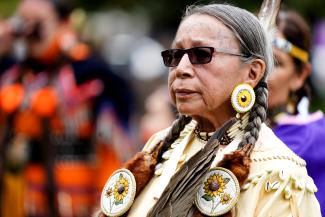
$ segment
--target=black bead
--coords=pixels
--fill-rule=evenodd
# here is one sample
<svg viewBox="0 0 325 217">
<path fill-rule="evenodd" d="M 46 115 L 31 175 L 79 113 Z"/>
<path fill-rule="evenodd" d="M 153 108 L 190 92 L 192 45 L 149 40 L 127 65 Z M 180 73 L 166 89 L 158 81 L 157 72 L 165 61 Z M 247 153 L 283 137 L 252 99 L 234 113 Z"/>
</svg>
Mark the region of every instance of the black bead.
<svg viewBox="0 0 325 217">
<path fill-rule="evenodd" d="M 241 100 L 242 102 L 246 102 L 247 98 L 246 96 L 241 96 Z"/>
</svg>

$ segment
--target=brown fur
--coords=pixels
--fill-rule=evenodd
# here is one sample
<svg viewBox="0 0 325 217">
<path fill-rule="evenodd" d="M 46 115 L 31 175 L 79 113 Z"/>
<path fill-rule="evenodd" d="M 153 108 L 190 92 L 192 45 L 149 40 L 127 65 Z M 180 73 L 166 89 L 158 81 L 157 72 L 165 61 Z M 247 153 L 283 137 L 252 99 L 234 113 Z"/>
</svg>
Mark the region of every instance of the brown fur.
<svg viewBox="0 0 325 217">
<path fill-rule="evenodd" d="M 157 164 L 158 152 L 161 147 L 161 143 L 158 148 L 151 153 L 143 152 L 139 152 L 132 158 L 125 163 L 122 168 L 125 168 L 131 171 L 135 178 L 136 182 L 136 197 L 150 180 L 152 177 L 154 173 L 156 164 Z M 106 217 L 106 215 L 100 211 L 97 215 L 99 217 Z M 127 213 L 123 215 L 122 216 L 122 217 L 127 215 Z"/>
<path fill-rule="evenodd" d="M 247 155 L 247 148 L 243 148 L 245 149 L 237 150 L 224 156 L 223 160 L 219 162 L 218 166 L 229 169 L 230 171 L 234 173 L 238 180 L 240 185 L 242 185 L 247 178 L 249 174 L 250 165 L 251 161 L 249 155 Z"/>
<path fill-rule="evenodd" d="M 138 195 L 141 191 L 151 179 L 154 173 L 156 164 L 157 164 L 157 151 L 154 152 L 150 154 L 145 152 L 139 152 L 132 158 L 128 161 L 127 161 L 123 167 L 131 171 L 134 176 L 135 176 L 136 184 L 136 195 Z"/>
<path fill-rule="evenodd" d="M 192 217 L 204 217 L 205 215 L 201 213 L 197 208 L 194 212 Z"/>
</svg>

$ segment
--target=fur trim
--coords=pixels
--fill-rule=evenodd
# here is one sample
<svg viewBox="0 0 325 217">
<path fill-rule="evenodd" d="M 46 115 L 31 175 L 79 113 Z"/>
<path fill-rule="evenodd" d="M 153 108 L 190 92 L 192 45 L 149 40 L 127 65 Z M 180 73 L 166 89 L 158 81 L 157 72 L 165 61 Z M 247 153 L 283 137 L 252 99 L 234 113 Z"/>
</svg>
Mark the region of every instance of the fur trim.
<svg viewBox="0 0 325 217">
<path fill-rule="evenodd" d="M 151 153 L 151 154 L 144 152 L 139 152 L 132 158 L 128 161 L 127 161 L 123 167 L 131 171 L 134 176 L 135 176 L 136 184 L 136 194 L 137 196 L 154 175 L 155 167 L 157 163 L 157 157 L 158 149 Z"/>
<path fill-rule="evenodd" d="M 228 169 L 232 172 L 234 173 L 238 180 L 240 185 L 242 185 L 247 178 L 249 174 L 251 160 L 248 154 L 248 157 L 246 148 L 243 149 L 239 150 L 237 150 L 231 153 L 224 156 L 223 160 L 218 163 L 218 166 Z"/>
<path fill-rule="evenodd" d="M 155 169 L 156 163 L 157 165 L 158 152 L 161 148 L 161 144 L 151 153 L 143 152 L 139 152 L 132 158 L 125 163 L 122 167 L 127 169 L 131 171 L 135 178 L 136 182 L 136 197 L 151 179 L 153 177 Z M 106 215 L 100 211 L 96 212 L 94 216 L 99 217 L 106 217 Z M 127 213 L 123 215 L 121 216 L 126 216 L 127 214 Z"/>
<path fill-rule="evenodd" d="M 205 215 L 201 213 L 197 208 L 194 212 L 192 217 L 204 217 Z"/>
</svg>

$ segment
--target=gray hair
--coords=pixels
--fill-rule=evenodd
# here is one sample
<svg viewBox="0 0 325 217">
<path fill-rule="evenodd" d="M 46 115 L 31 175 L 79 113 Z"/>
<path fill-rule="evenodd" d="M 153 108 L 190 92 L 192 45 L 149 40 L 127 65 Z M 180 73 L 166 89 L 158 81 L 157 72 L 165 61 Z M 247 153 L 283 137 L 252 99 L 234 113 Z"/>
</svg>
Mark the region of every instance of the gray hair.
<svg viewBox="0 0 325 217">
<path fill-rule="evenodd" d="M 260 59 L 264 61 L 266 65 L 266 68 L 263 76 L 261 80 L 265 82 L 268 74 L 273 70 L 274 62 L 271 41 L 262 25 L 257 18 L 251 13 L 243 9 L 234 6 L 222 4 L 212 4 L 203 6 L 195 5 L 187 7 L 183 19 L 194 14 L 205 14 L 216 18 L 231 30 L 240 43 L 240 49 L 243 54 L 247 55 L 247 57 L 241 57 L 242 61 L 248 63 L 256 59 Z M 255 87 L 256 101 L 249 115 L 249 122 L 245 130 L 243 141 L 239 144 L 239 148 L 249 144 L 254 145 L 258 137 L 261 124 L 266 120 L 267 102 L 268 91 L 265 85 L 258 85 Z"/>
</svg>

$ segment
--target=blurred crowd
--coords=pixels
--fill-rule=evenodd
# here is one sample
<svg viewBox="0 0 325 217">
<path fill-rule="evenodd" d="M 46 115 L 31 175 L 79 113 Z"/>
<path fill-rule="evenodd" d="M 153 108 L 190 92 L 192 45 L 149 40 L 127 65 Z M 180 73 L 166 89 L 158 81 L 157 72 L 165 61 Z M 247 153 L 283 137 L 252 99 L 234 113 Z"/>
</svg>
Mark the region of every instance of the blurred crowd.
<svg viewBox="0 0 325 217">
<path fill-rule="evenodd" d="M 160 59 L 160 51 L 164 48 L 161 44 L 148 36 L 150 25 L 142 15 L 135 18 L 119 10 L 97 13 L 87 18 L 85 11 L 77 8 L 67 1 L 37 0 L 26 0 L 18 3 L 13 15 L 0 21 L 0 170 L 1 216 L 17 217 L 22 216 L 90 216 L 97 205 L 101 190 L 110 174 L 142 147 L 143 143 L 155 132 L 170 125 L 174 117 L 170 112 L 171 106 L 164 86 L 165 76 L 165 69 Z M 145 99 L 152 91 L 154 95 L 145 103 Z M 166 118 L 159 119 L 161 112 L 165 112 Z M 161 84 L 162 88 L 155 90 Z"/>
<path fill-rule="evenodd" d="M 138 151 L 152 134 L 170 125 L 174 119 L 174 109 L 169 100 L 166 84 L 167 70 L 163 65 L 160 54 L 163 49 L 170 46 L 171 36 L 165 32 L 159 32 L 159 37 L 152 37 L 152 24 L 146 14 L 132 14 L 116 9 L 107 11 L 95 12 L 89 15 L 84 10 L 75 8 L 66 1 L 43 0 L 21 0 L 11 17 L 0 19 L 0 172 L 1 216 L 7 217 L 40 216 L 85 217 L 90 215 L 98 204 L 98 199 L 102 188 L 109 175 L 131 156 Z M 324 70 L 325 46 L 325 20 L 314 26 L 311 51 L 313 69 L 309 79 L 316 101 L 311 108 L 318 109 L 322 104 L 322 100 L 325 96 L 325 74 Z"/>
</svg>

